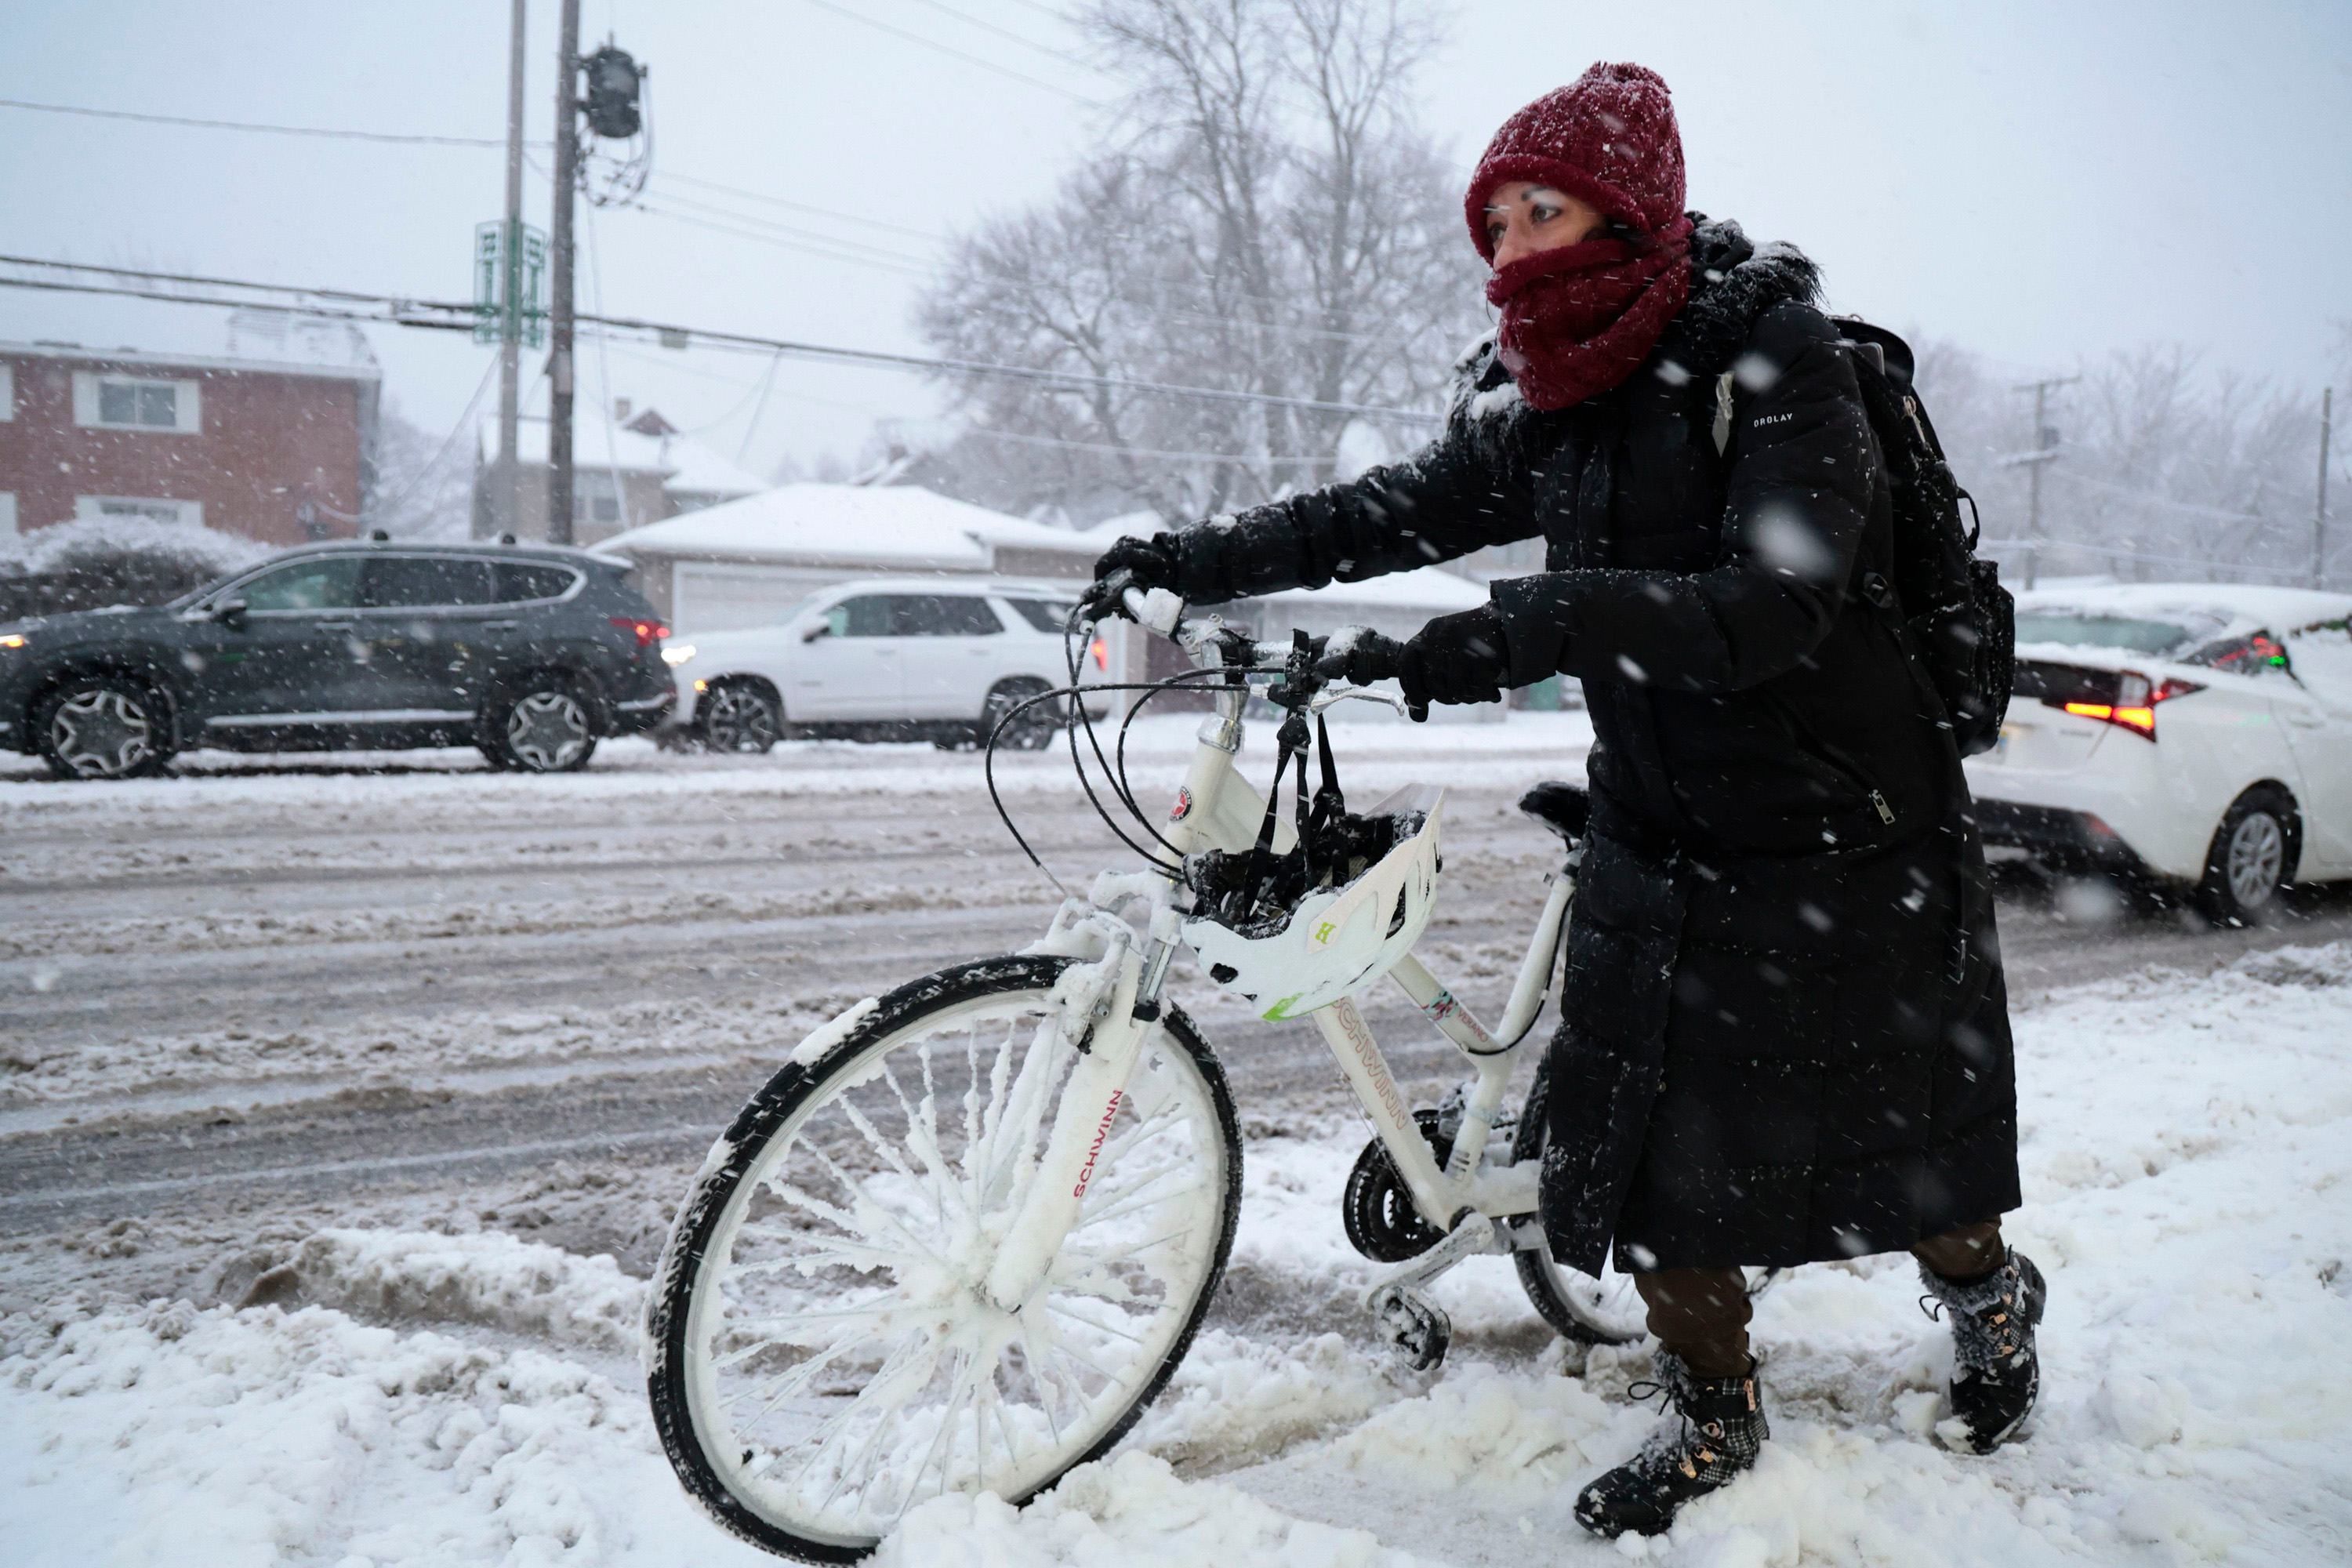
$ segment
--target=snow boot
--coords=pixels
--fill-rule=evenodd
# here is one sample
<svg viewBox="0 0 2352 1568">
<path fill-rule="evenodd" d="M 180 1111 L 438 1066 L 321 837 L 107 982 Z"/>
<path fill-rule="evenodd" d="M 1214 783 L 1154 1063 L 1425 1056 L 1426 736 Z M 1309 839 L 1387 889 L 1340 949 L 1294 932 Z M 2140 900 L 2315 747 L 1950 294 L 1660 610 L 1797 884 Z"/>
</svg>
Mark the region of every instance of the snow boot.
<svg viewBox="0 0 2352 1568">
<path fill-rule="evenodd" d="M 1954 1415 L 1937 1425 L 1937 1434 L 1948 1446 L 1963 1453 L 1988 1454 L 2013 1435 L 2031 1412 L 2038 1396 L 2038 1359 L 2035 1331 L 2045 1309 L 2046 1290 L 2042 1276 L 2030 1258 L 2011 1247 L 2001 1267 L 1968 1284 L 1951 1280 L 1921 1266 L 1921 1279 L 1930 1294 L 1921 1301 L 1932 1318 L 1937 1314 L 1929 1299 L 1950 1310 L 1956 1350 L 1949 1395 Z"/>
<path fill-rule="evenodd" d="M 1656 1382 L 1633 1387 L 1666 1394 L 1672 1416 L 1649 1437 L 1633 1458 L 1593 1481 L 1580 1492 L 1573 1510 L 1580 1523 L 1597 1535 L 1614 1539 L 1629 1531 L 1653 1536 L 1666 1531 L 1684 1504 L 1717 1489 L 1753 1466 L 1769 1432 L 1752 1359 L 1748 1374 L 1724 1378 L 1699 1378 L 1673 1352 L 1660 1352 Z"/>
</svg>

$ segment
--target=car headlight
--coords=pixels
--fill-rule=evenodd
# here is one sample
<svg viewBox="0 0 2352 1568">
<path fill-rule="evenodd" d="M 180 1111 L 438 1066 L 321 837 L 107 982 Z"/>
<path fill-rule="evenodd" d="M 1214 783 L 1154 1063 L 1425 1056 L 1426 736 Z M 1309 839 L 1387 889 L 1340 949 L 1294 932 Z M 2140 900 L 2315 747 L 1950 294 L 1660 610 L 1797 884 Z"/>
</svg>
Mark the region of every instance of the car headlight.
<svg viewBox="0 0 2352 1568">
<path fill-rule="evenodd" d="M 20 649 L 27 646 L 27 638 L 20 634 L 10 634 L 0 637 L 0 649 Z"/>
<path fill-rule="evenodd" d="M 697 648 L 691 643 L 664 647 L 661 656 L 667 664 L 673 667 L 681 666 L 696 657 Z"/>
</svg>

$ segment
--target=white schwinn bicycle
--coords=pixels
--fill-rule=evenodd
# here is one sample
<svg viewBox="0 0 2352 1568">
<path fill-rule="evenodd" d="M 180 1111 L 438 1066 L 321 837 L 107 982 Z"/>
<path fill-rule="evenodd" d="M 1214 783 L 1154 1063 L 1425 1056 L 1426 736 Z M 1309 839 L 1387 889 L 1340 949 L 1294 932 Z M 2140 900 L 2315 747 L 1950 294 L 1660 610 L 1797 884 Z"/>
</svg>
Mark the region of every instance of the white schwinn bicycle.
<svg viewBox="0 0 2352 1568">
<path fill-rule="evenodd" d="M 1233 1242 L 1242 1191 L 1240 1139 L 1224 1075 L 1201 1032 L 1160 991 L 1179 946 L 1192 946 L 1213 979 L 1273 1018 L 1311 1016 L 1377 1133 L 1348 1180 L 1343 1216 L 1350 1242 L 1385 1268 L 1363 1293 L 1373 1318 L 1419 1367 L 1444 1357 L 1451 1328 L 1426 1287 L 1465 1257 L 1508 1253 L 1538 1313 L 1560 1333 L 1592 1343 L 1640 1335 L 1641 1305 L 1625 1279 L 1585 1278 L 1551 1261 L 1538 1218 L 1541 1078 L 1522 1115 L 1506 1113 L 1507 1081 L 1557 972 L 1583 796 L 1568 785 L 1538 786 L 1523 804 L 1569 844 L 1499 1026 L 1489 1031 L 1413 953 L 1438 882 L 1437 800 L 1411 791 L 1359 817 L 1345 813 L 1323 735 L 1324 784 L 1307 802 L 1308 721 L 1336 700 L 1381 697 L 1318 674 L 1329 651 L 1303 638 L 1270 650 L 1213 619 L 1185 623 L 1181 603 L 1128 592 L 1129 614 L 1190 652 L 1196 669 L 1131 691 L 1205 685 L 1216 698 L 1171 811 L 1145 815 L 1125 782 L 1123 727 L 1114 767 L 1069 689 L 1031 700 L 1068 702 L 1072 755 L 1086 784 L 1081 731 L 1120 803 L 1145 826 L 1150 870 L 1105 874 L 1025 952 L 946 968 L 855 1006 L 805 1041 L 715 1144 L 682 1206 L 649 1296 L 646 1357 L 652 1406 L 667 1455 L 688 1491 L 730 1531 L 769 1549 L 820 1563 L 858 1559 L 913 1506 L 944 1492 L 988 1489 L 1018 1505 L 1113 1446 L 1170 1380 L 1209 1308 Z M 1354 998 L 1386 974 L 1465 1055 L 1472 1075 L 1439 1110 L 1409 1110 Z M 1255 694 L 1286 710 L 1274 788 L 1264 797 L 1235 771 L 1244 706 Z M 1298 812 L 1282 819 L 1282 773 L 1296 760 Z"/>
</svg>

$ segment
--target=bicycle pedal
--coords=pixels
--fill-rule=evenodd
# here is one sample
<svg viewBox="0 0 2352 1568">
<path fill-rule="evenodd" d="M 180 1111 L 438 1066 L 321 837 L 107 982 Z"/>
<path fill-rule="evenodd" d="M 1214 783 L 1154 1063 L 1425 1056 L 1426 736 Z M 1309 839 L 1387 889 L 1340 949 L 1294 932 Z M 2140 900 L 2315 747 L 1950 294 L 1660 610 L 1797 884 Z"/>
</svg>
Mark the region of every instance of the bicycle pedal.
<svg viewBox="0 0 2352 1568">
<path fill-rule="evenodd" d="M 1388 1340 L 1405 1353 L 1413 1371 L 1426 1371 L 1442 1363 L 1450 1347 L 1451 1321 L 1444 1310 L 1420 1292 L 1403 1285 L 1390 1285 L 1377 1291 L 1370 1305 Z"/>
</svg>

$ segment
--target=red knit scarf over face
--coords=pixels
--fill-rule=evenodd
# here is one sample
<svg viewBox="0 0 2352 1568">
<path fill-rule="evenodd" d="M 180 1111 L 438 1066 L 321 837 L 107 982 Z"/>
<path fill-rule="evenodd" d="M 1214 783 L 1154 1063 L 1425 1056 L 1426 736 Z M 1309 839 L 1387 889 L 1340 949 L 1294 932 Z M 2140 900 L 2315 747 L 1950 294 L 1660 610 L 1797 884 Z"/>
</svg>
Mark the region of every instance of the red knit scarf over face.
<svg viewBox="0 0 2352 1568">
<path fill-rule="evenodd" d="M 1486 298 L 1502 310 L 1498 354 L 1528 405 L 1546 411 L 1566 407 L 1619 385 L 1639 366 L 1688 298 L 1690 221 L 1678 217 L 1642 247 L 1619 240 L 1593 240 L 1538 253 L 1496 270 L 1486 285 Z"/>
</svg>

